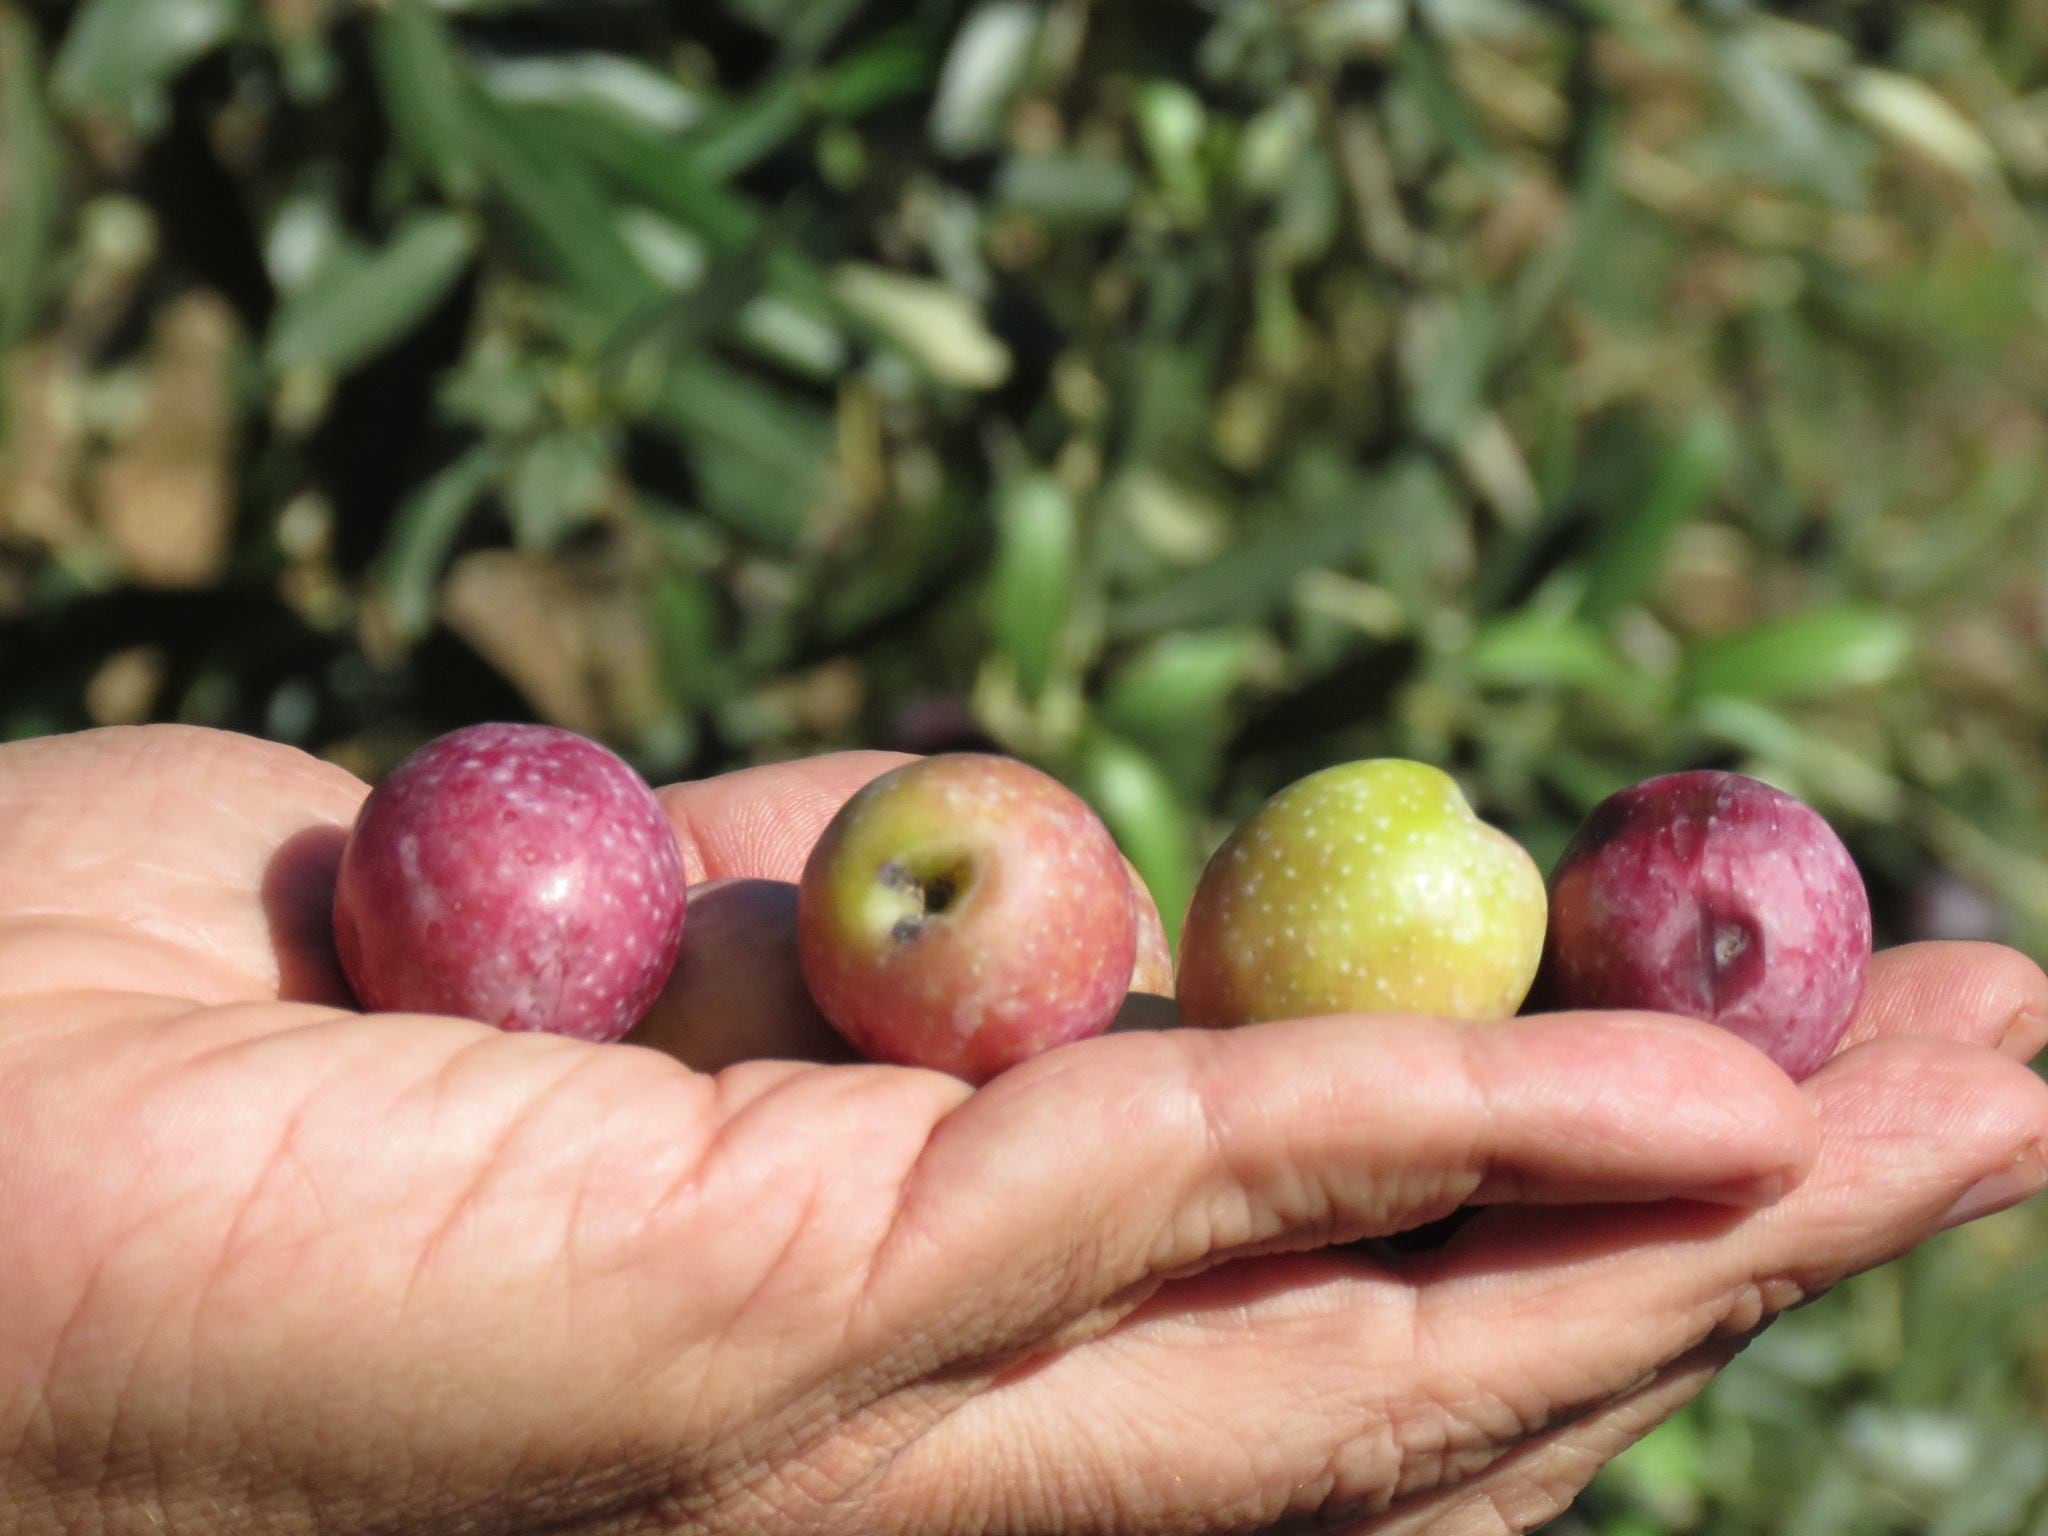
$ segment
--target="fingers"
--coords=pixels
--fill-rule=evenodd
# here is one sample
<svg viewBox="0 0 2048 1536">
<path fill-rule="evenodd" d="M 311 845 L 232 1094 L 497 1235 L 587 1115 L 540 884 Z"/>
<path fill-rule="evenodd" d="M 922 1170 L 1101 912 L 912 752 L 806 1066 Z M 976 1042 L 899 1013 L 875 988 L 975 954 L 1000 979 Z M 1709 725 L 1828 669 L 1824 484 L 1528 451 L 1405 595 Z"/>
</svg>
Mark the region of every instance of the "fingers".
<svg viewBox="0 0 2048 1536">
<path fill-rule="evenodd" d="M 2048 1140 L 2048 1085 L 2021 1066 L 1989 1050 L 1936 1041 L 1900 1039 L 1867 1044 L 1832 1062 L 1806 1084 L 1824 1132 L 1820 1159 L 1807 1179 L 1780 1204 L 1734 1223 L 1704 1222 L 1698 1209 L 1675 1205 L 1634 1213 L 1586 1210 L 1543 1222 L 1527 1211 L 1482 1213 L 1441 1252 L 1415 1267 L 1420 1333 L 1452 1379 L 1517 1381 L 1528 1409 L 1622 1390 L 1654 1368 L 1715 1335 L 1746 1332 L 1766 1317 L 1910 1249 L 1944 1225 L 1952 1208 L 1984 1180 L 1996 1180 L 2009 1201 L 2011 1180 Z M 1543 1320 L 1539 1329 L 1505 1332 L 1493 1325 L 1503 1318 Z"/>
<path fill-rule="evenodd" d="M 1646 1384 L 1578 1420 L 1546 1432 L 1507 1451 L 1472 1478 L 1400 1502 L 1390 1513 L 1349 1527 L 1354 1536 L 1508 1536 L 1536 1530 L 1567 1509 L 1600 1470 L 1694 1399 L 1734 1357 L 1746 1341 L 1716 1338 L 1660 1371 Z"/>
<path fill-rule="evenodd" d="M 1639 1212 L 1571 1212 L 1546 1226 L 1527 1212 L 1490 1212 L 1469 1225 L 1432 1264 L 1417 1267 L 1419 1328 L 1451 1379 L 1514 1381 L 1525 1412 L 1615 1392 L 1712 1336 L 1744 1332 L 1849 1276 L 1890 1260 L 1943 1227 L 1951 1207 L 1982 1179 L 2010 1177 L 2018 1156 L 2048 1140 L 2048 1084 L 1996 1053 L 1936 1040 L 1879 1040 L 1835 1060 L 1807 1083 L 1824 1128 L 1821 1162 L 1784 1202 L 1716 1232 L 1683 1205 Z M 1490 1329 L 1486 1319 L 1542 1320 L 1539 1329 Z"/>
<path fill-rule="evenodd" d="M 663 1051 L 700 1071 L 715 1072 L 745 1060 L 849 1061 L 854 1055 L 816 1008 L 801 977 L 796 940 L 797 880 L 815 842 L 846 799 L 873 778 L 909 759 L 894 754 L 865 751 L 746 770 L 656 791 L 677 832 L 690 885 L 682 949 L 668 984 L 628 1041 Z"/>
<path fill-rule="evenodd" d="M 280 997 L 333 1002 L 339 984 L 328 929 L 333 874 L 343 838 L 368 789 L 347 772 L 288 747 L 219 731 L 163 726 L 100 730 L 0 747 L 0 924 L 51 923 L 50 933 L 27 932 L 8 958 L 7 981 L 28 991 L 75 985 L 194 995 L 195 1001 L 228 1002 Z M 72 975 L 94 929 L 142 943 L 97 945 L 92 977 Z"/>
<path fill-rule="evenodd" d="M 628 1042 L 661 1050 L 701 1072 L 716 1072 L 741 1061 L 771 1059 L 828 1063 L 854 1060 L 853 1052 L 817 1009 L 801 976 L 797 945 L 797 887 L 789 882 L 760 879 L 724 879 L 691 887 L 682 948 L 672 977 L 646 1018 L 628 1037 Z"/>
<path fill-rule="evenodd" d="M 1479 1026 L 1399 1018 L 1327 1018 L 1215 1033 L 1124 1034 L 1063 1048 L 1002 1076 L 967 1100 L 937 1127 L 908 1181 L 869 1289 L 892 1300 L 876 1324 L 916 1336 L 950 1297 L 977 1295 L 983 1336 L 961 1346 L 1001 1351 L 1042 1337 L 1134 1286 L 1258 1251 L 1305 1248 L 1406 1229 L 1473 1200 L 1653 1200 L 1681 1191 L 1740 1202 L 1774 1198 L 1812 1157 L 1813 1125 L 1795 1087 L 1759 1054 L 1723 1032 L 1689 1022 L 1635 1016 L 1555 1015 Z"/>
<path fill-rule="evenodd" d="M 31 991 L 81 985 L 187 995 L 204 1004 L 283 998 L 344 1006 L 351 1000 L 333 957 L 330 923 L 333 884 L 341 847 L 369 789 L 352 775 L 295 749 L 233 733 L 169 726 L 90 731 L 0 747 L 0 932 L 9 983 Z M 726 776 L 664 791 L 694 881 L 731 874 L 793 878 L 826 821 L 859 785 L 903 759 L 886 754 L 851 754 Z"/>
<path fill-rule="evenodd" d="M 910 760 L 904 755 L 879 752 L 853 752 L 745 770 L 657 791 L 677 830 L 690 882 L 734 877 L 795 881 L 811 849 L 844 802 L 873 778 Z"/>
<path fill-rule="evenodd" d="M 875 777 L 909 759 L 893 754 L 866 751 L 741 771 L 656 792 L 676 829 L 691 886 L 682 949 L 668 985 L 629 1040 L 661 1050 L 700 1071 L 715 1072 L 740 1061 L 766 1059 L 845 1062 L 854 1054 L 817 1010 L 801 977 L 796 940 L 797 880 L 813 845 L 847 798 Z"/>
<path fill-rule="evenodd" d="M 1755 1218 L 1724 1244 L 1740 1268 L 1718 1272 L 1727 1289 L 1718 1331 L 1613 1403 L 1520 1445 L 1469 1482 L 1401 1504 L 1391 1516 L 1357 1527 L 1376 1536 L 1497 1535 L 1536 1528 L 1565 1509 L 1599 1469 L 1698 1393 L 1773 1312 L 1896 1255 L 1940 1227 L 2011 1203 L 2042 1186 L 2036 1158 L 2000 1158 L 2016 1136 L 2024 1149 L 2048 1135 L 2048 1095 L 2034 1090 L 2032 1078 L 1979 1051 L 1971 1057 L 1928 1041 L 1853 1051 L 1814 1080 L 1830 1139 L 1811 1187 Z M 1917 1019 L 1940 1019 L 1959 1035 L 2011 1042 L 2010 1014 L 2034 1006 L 2040 973 L 2019 957 L 1987 945 L 1923 945 L 1896 952 L 1886 963 L 1870 1020 L 1909 1027 Z M 1939 1149 L 1932 1158 L 1913 1156 L 1916 1135 Z M 1916 1098 L 1927 1121 L 1907 1134 Z"/>
<path fill-rule="evenodd" d="M 952 1417 L 893 1470 L 905 1488 L 938 1489 L 963 1465 L 1029 1483 L 1033 1468 L 1063 1467 L 1069 1480 L 1059 1493 L 1085 1509 L 1116 1498 L 1132 1529 L 1172 1529 L 1202 1508 L 1245 1510 L 1246 1523 L 1370 1509 L 1477 1477 L 1483 1498 L 1426 1507 L 1449 1531 L 1510 1531 L 1515 1525 L 1457 1524 L 1486 1514 L 1537 1511 L 1638 1423 L 1629 1413 L 1656 1398 L 1643 1384 L 1678 1360 L 1704 1371 L 1774 1313 L 1904 1250 L 1934 1231 L 1973 1184 L 2010 1177 L 2018 1151 L 2048 1141 L 2048 1085 L 1996 1052 L 1948 1042 L 1904 1039 L 1867 1044 L 1830 1064 L 1804 1085 L 1824 1132 L 1814 1170 L 1777 1206 L 1749 1212 L 1685 1202 L 1547 1210 L 1509 1208 L 1480 1212 L 1440 1251 L 1392 1268 L 1335 1252 L 1265 1257 L 1166 1286 L 1117 1328 L 995 1388 Z M 1173 1477 L 1137 1478 L 1131 1469 L 1166 1467 Z M 1662 1100 L 1679 1114 L 1685 1094 Z"/>
<path fill-rule="evenodd" d="M 1713 1339 L 1617 1398 L 1559 1408 L 1556 1423 L 1523 1423 L 1511 1405 L 1486 1400 L 1494 1381 L 1467 1383 L 1448 1402 L 1417 1411 L 1403 1391 L 1413 1374 L 1407 1286 L 1326 1254 L 1253 1260 L 1188 1283 L 1114 1335 L 980 1394 L 893 1462 L 876 1496 L 904 1532 L 957 1529 L 998 1489 L 1032 1510 L 1031 1529 L 1089 1528 L 1093 1512 L 1114 1505 L 1124 1530 L 1257 1529 L 1264 1536 L 1308 1536 L 1312 1532 L 1441 1532 L 1491 1536 L 1531 1529 L 1564 1506 L 1596 1469 L 1693 1397 L 1746 1341 Z M 1260 1314 L 1256 1339 L 1245 1332 L 1249 1312 Z M 1527 1524 L 1484 1523 L 1509 1514 Z"/>
<path fill-rule="evenodd" d="M 1874 955 L 1865 1001 L 1843 1044 L 1844 1051 L 1873 1040 L 1906 1036 L 1941 1038 L 1995 1047 L 2017 1060 L 2030 1060 L 2048 1045 L 2048 978 L 2034 961 L 2011 949 L 1987 943 L 1948 942 L 1907 945 Z"/>
</svg>

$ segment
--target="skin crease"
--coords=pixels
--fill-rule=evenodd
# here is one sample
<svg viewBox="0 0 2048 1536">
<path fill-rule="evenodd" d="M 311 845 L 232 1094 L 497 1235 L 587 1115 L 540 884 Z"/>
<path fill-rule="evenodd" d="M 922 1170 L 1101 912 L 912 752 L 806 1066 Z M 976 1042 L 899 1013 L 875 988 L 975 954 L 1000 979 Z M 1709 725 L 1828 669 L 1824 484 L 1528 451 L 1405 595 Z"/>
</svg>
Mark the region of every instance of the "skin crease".
<svg viewBox="0 0 2048 1536">
<path fill-rule="evenodd" d="M 1057 1049 L 977 1090 L 931 1072 L 773 1061 L 702 1076 L 651 1049 L 507 1034 L 453 1020 L 346 1012 L 324 929 L 336 853 L 364 786 L 291 750 L 208 732 L 154 727 L 0 747 L 0 1222 L 17 1257 L 0 1283 L 0 1527 L 12 1532 L 647 1533 L 1419 1532 L 1491 1536 L 1544 1522 L 1610 1457 L 1689 1397 L 1773 1313 L 1922 1241 L 1979 1180 L 2009 1202 L 2048 1130 L 2048 1088 L 2019 1064 L 2048 1037 L 2048 983 L 2027 960 L 1986 945 L 1919 946 L 1882 955 L 1842 1053 L 1798 1088 L 1727 1033 L 1685 1020 L 1551 1016 L 1472 1026 L 1397 1018 L 1290 1021 L 1229 1032 L 1130 1031 Z M 862 755 L 737 775 L 664 794 L 692 878 L 792 879 L 834 806 L 889 761 Z M 1444 1248 L 1394 1266 L 1323 1245 L 1414 1226 L 1464 1203 L 1484 1205 Z"/>
</svg>

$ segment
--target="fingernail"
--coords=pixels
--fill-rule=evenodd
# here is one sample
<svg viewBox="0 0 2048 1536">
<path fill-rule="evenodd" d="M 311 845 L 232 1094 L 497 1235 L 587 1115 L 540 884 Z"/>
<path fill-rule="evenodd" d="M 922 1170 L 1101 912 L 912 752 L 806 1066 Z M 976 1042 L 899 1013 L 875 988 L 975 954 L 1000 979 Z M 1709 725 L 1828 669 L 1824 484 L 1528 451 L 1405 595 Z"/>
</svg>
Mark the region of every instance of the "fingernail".
<svg viewBox="0 0 2048 1536">
<path fill-rule="evenodd" d="M 1946 1231 L 2011 1208 L 2041 1192 L 2048 1184 L 2048 1158 L 2039 1146 L 2029 1145 L 2018 1154 L 2011 1165 L 1980 1180 L 1962 1195 L 1942 1218 L 1939 1230 Z"/>
<path fill-rule="evenodd" d="M 1999 1042 L 1998 1048 L 2002 1053 L 2022 1061 L 2030 1061 L 2048 1046 L 2048 1012 L 2036 1007 L 2028 1006 L 2017 1012 Z"/>
</svg>

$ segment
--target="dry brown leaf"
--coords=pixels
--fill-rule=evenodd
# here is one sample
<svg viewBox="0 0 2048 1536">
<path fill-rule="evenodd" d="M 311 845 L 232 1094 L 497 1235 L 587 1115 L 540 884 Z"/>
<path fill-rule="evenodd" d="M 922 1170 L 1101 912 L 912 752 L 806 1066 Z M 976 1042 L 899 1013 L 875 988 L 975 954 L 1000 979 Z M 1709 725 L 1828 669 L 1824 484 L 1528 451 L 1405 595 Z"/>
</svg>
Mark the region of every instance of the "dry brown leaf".
<svg viewBox="0 0 2048 1536">
<path fill-rule="evenodd" d="M 100 726 L 130 725 L 143 722 L 152 715 L 167 673 L 167 661 L 160 647 L 137 646 L 122 649 L 107 657 L 87 684 L 84 700 L 89 717 Z"/>
<path fill-rule="evenodd" d="M 78 495 L 77 479 L 84 433 L 77 403 L 80 381 L 76 360 L 59 343 L 25 345 L 8 358 L 4 379 L 6 437 L 0 441 L 0 534 L 60 552 L 78 543 L 86 533 L 85 512 Z"/>
<path fill-rule="evenodd" d="M 445 621 L 522 692 L 541 716 L 562 727 L 595 736 L 631 735 L 666 709 L 657 654 L 637 592 L 622 564 L 604 554 L 546 559 L 510 550 L 484 550 L 463 557 L 452 569 L 444 593 Z"/>
<path fill-rule="evenodd" d="M 216 295 L 198 290 L 172 301 L 158 317 L 153 336 L 145 403 L 135 428 L 111 448 L 92 474 L 91 501 L 95 518 L 127 578 L 140 586 L 195 589 L 212 585 L 226 572 L 233 529 L 234 426 L 230 371 L 239 328 L 230 307 Z"/>
</svg>

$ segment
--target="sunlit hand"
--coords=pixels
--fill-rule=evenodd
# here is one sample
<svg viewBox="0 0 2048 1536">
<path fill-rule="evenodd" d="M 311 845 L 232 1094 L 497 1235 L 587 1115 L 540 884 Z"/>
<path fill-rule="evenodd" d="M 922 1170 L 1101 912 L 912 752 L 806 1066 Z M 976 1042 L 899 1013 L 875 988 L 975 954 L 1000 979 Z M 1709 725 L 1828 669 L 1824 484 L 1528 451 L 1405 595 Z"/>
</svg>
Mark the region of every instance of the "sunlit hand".
<svg viewBox="0 0 2048 1536">
<path fill-rule="evenodd" d="M 980 1089 L 909 1069 L 762 1061 L 705 1076 L 654 1049 L 506 1035 L 463 1021 L 350 1013 L 325 935 L 333 859 L 365 788 L 343 772 L 247 738 L 154 728 L 0 747 L 0 1448 L 0 1528 L 48 1532 L 1249 1532 L 1300 1527 L 1474 1533 L 1526 1530 L 1556 1512 L 1601 1464 L 1694 1392 L 1773 1313 L 2033 1185 L 2048 1132 L 2048 1089 L 2017 1063 L 2048 1035 L 2048 982 L 2019 956 L 1987 947 L 1920 947 L 1881 957 L 1853 1046 L 1799 1090 L 1732 1036 L 1680 1020 L 1562 1015 L 1479 1027 L 1397 1019 L 1314 1020 L 1221 1034 L 1128 1032 L 1054 1052 Z M 666 795 L 693 877 L 790 877 L 838 801 L 888 760 L 858 756 L 733 776 Z M 719 1009 L 757 1009 L 762 1039 L 800 1036 L 801 990 L 763 981 L 759 954 L 698 946 L 643 1038 L 674 1043 Z M 1435 1253 L 1385 1262 L 1326 1245 L 1409 1229 L 1466 1204 L 1489 1205 Z"/>
</svg>

